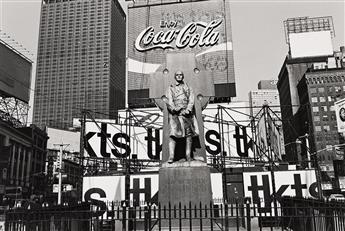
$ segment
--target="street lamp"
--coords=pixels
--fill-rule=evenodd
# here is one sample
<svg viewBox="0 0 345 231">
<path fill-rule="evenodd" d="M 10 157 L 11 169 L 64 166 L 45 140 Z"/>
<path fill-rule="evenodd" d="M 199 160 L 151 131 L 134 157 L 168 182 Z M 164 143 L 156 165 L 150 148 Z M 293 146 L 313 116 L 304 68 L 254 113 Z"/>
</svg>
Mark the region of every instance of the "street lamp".
<svg viewBox="0 0 345 231">
<path fill-rule="evenodd" d="M 317 154 L 322 151 L 329 149 L 330 147 L 326 147 L 328 148 L 321 149 L 314 152 L 309 155 L 312 156 L 313 156 L 315 163 L 315 169 L 317 176 L 317 184 L 319 196 L 320 200 L 322 198 L 322 194 L 321 179 L 321 173 L 320 168 L 318 162 Z M 338 144 L 340 145 L 335 145 L 331 146 L 331 148 L 342 146 L 344 146 L 345 144 Z"/>
<path fill-rule="evenodd" d="M 312 168 L 311 167 L 310 153 L 309 144 L 309 140 L 308 138 L 309 136 L 307 132 L 305 135 L 297 137 L 297 139 L 295 141 L 291 142 L 288 143 L 283 146 L 286 147 L 291 144 L 302 144 L 301 138 L 302 139 L 304 138 L 306 143 L 305 145 L 307 153 L 307 157 L 308 169 Z"/>
<path fill-rule="evenodd" d="M 310 154 L 310 156 L 312 156 L 316 155 L 320 152 L 331 149 L 333 150 L 335 148 L 345 146 L 345 143 L 341 144 L 338 144 L 330 146 L 327 147 L 316 151 Z M 344 157 L 343 158 L 344 160 Z"/>
<path fill-rule="evenodd" d="M 309 135 L 307 132 L 305 135 L 297 137 L 296 141 L 283 145 L 286 146 L 293 143 L 298 144 L 302 144 L 301 138 L 302 139 L 304 138 L 306 143 L 305 144 L 306 149 L 307 153 L 308 169 L 311 169 L 311 156 L 312 156 L 323 150 L 319 150 L 313 153 L 310 153 L 309 142 Z M 319 199 L 323 198 L 322 197 L 322 193 L 321 180 L 320 171 L 316 155 L 314 158 L 314 166 L 317 184 L 318 194 Z"/>
<path fill-rule="evenodd" d="M 309 144 L 309 135 L 308 133 L 304 134 L 306 135 L 300 136 L 296 139 L 296 143 L 302 144 L 302 142 L 303 141 L 299 140 L 304 138 L 306 143 L 305 144 L 307 155 L 307 161 L 308 169 L 312 168 L 311 167 L 310 151 Z"/>
</svg>

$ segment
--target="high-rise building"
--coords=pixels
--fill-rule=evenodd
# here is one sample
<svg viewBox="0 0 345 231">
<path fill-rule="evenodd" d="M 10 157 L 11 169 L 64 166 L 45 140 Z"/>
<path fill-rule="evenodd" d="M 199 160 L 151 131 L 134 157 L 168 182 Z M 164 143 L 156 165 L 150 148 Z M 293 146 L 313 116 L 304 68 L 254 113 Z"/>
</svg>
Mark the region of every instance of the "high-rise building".
<svg viewBox="0 0 345 231">
<path fill-rule="evenodd" d="M 263 105 L 267 105 L 271 107 L 271 110 L 275 112 L 280 119 L 281 114 L 280 113 L 280 106 L 279 93 L 276 85 L 277 81 L 275 80 L 261 80 L 258 84 L 258 90 L 254 90 L 249 92 L 249 101 L 251 116 L 255 116 L 259 113 L 262 108 Z"/>
<path fill-rule="evenodd" d="M 265 150 L 267 145 L 262 140 L 266 141 L 271 140 L 270 144 L 273 149 L 276 156 L 280 159 L 285 157 L 284 143 L 281 118 L 280 107 L 279 93 L 276 86 L 277 80 L 261 80 L 258 84 L 258 90 L 254 90 L 249 92 L 249 96 L 250 114 L 253 119 L 254 124 L 252 124 L 255 128 L 256 134 L 255 139 L 257 139 L 261 149 Z M 264 106 L 268 106 L 270 110 L 264 110 Z M 261 125 L 266 124 L 265 127 Z"/>
<path fill-rule="evenodd" d="M 71 0 L 67 1 L 57 0 L 43 0 L 41 13 L 35 91 L 33 114 L 33 122 L 40 126 L 48 125 L 52 127 L 63 128 L 72 126 L 72 117 L 80 117 L 81 108 L 93 111 L 97 118 L 115 118 L 117 110 L 125 106 L 125 87 L 126 16 L 117 0 Z"/>
<path fill-rule="evenodd" d="M 278 80 L 260 80 L 258 84 L 258 88 L 259 90 L 262 89 L 270 89 L 277 90 L 277 84 Z"/>
<path fill-rule="evenodd" d="M 331 17 L 322 17 L 312 18 L 304 17 L 288 19 L 284 23 L 287 43 L 289 46 L 289 52 L 280 71 L 278 78 L 278 87 L 281 103 L 281 107 L 285 145 L 288 161 L 296 163 L 311 158 L 314 160 L 320 160 L 319 165 L 328 171 L 332 170 L 332 162 L 336 157 L 331 147 L 340 143 L 342 138 L 337 135 L 334 108 L 334 97 L 340 97 L 343 95 L 344 71 L 344 48 L 342 47 L 340 52 L 334 52 L 332 44 L 332 38 L 334 34 L 333 22 Z M 297 141 L 299 140 L 303 141 L 301 145 Z M 311 157 L 307 157 L 309 152 Z M 306 142 L 306 137 L 309 142 Z"/>
<path fill-rule="evenodd" d="M 333 160 L 342 159 L 344 152 L 339 157 L 338 154 L 333 146 L 344 142 L 344 138 L 338 132 L 334 102 L 345 97 L 345 67 L 330 67 L 321 69 L 314 66 L 308 70 L 299 82 L 297 86 L 301 105 L 295 116 L 295 127 L 299 127 L 303 133 L 309 134 L 309 148 L 312 154 L 318 154 L 320 170 L 329 171 L 333 171 Z"/>
<path fill-rule="evenodd" d="M 196 66 L 195 70 L 199 73 L 199 71 L 207 71 L 209 78 L 213 80 L 214 93 L 217 98 L 214 102 L 220 102 L 236 95 L 233 53 L 232 34 L 230 12 L 230 5 L 229 1 L 216 0 L 215 1 L 173 0 L 159 1 L 155 0 L 138 0 L 130 2 L 128 10 L 128 100 L 130 106 L 135 106 L 139 105 L 150 97 L 150 78 L 163 72 L 166 76 L 172 75 L 178 66 L 174 66 L 175 70 L 167 70 L 169 55 L 178 53 L 182 55 L 187 54 L 193 54 Z M 194 66 L 189 68 L 194 70 Z"/>
</svg>

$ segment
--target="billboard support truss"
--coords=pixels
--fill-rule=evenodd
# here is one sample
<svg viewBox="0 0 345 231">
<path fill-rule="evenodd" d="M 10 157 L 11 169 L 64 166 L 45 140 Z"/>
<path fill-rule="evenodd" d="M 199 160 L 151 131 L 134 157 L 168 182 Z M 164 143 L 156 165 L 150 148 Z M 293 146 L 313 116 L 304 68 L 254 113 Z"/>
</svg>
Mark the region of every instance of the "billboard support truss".
<svg viewBox="0 0 345 231">
<path fill-rule="evenodd" d="M 28 114 L 29 106 L 28 104 L 14 97 L 7 97 L 0 95 L 0 119 L 11 124 L 12 126 L 17 127 L 22 127 L 26 126 Z"/>
<path fill-rule="evenodd" d="M 291 33 L 315 32 L 318 31 L 330 31 L 332 36 L 335 37 L 335 32 L 332 17 L 330 16 L 326 16 L 324 17 L 312 17 L 314 18 L 306 17 L 302 17 L 290 18 L 284 21 L 284 26 L 286 42 L 288 44 L 290 44 L 289 35 Z"/>
<path fill-rule="evenodd" d="M 275 112 L 268 106 L 264 106 L 257 115 L 253 116 L 242 112 L 240 108 L 230 107 L 226 107 L 219 105 L 215 109 L 217 112 L 215 116 L 210 116 L 206 115 L 204 119 L 204 123 L 215 123 L 219 130 L 220 151 L 218 155 L 214 153 L 207 158 L 210 165 L 221 171 L 224 168 L 234 165 L 252 165 L 256 163 L 260 165 L 266 165 L 272 162 L 281 162 L 281 151 L 277 152 L 273 145 L 280 147 L 285 144 L 279 143 L 277 139 L 272 137 L 278 131 L 279 133 L 281 120 Z M 148 115 L 136 115 L 138 109 L 127 109 L 123 118 L 119 117 L 119 121 L 115 123 L 124 126 L 123 132 L 131 137 L 131 126 L 140 127 L 147 129 L 154 127 L 160 131 L 162 124 L 154 119 L 155 123 L 144 120 L 152 117 L 148 114 L 157 116 L 157 112 L 146 112 Z M 114 160 L 119 164 L 118 168 L 122 168 L 130 162 L 131 170 L 135 172 L 155 166 L 159 163 L 159 159 L 147 159 L 140 157 L 136 157 L 132 159 L 130 157 L 114 158 L 104 156 L 100 158 L 107 162 Z M 88 121 L 96 124 L 97 132 L 103 135 L 108 146 L 114 149 L 118 148 L 113 142 L 110 134 L 105 134 L 97 120 L 93 118 L 92 114 L 87 111 L 85 113 L 90 120 Z M 227 133 L 229 132 L 229 125 L 239 131 L 230 136 L 241 136 L 240 143 L 232 146 L 236 146 L 235 150 L 228 150 L 230 143 Z M 93 163 L 92 159 L 96 159 L 100 157 L 94 153 L 87 158 L 81 156 L 86 162 L 82 161 L 84 164 L 89 165 L 85 162 Z M 244 120 L 237 120 L 231 116 L 238 112 L 248 118 Z M 237 146 L 241 146 L 241 150 L 237 149 L 238 158 L 236 155 L 236 150 Z M 250 149 L 252 154 L 247 155 Z M 111 122 L 109 126 L 115 126 Z M 266 141 L 262 146 L 262 140 Z M 264 131 L 260 133 L 260 129 Z M 130 138 L 128 141 L 130 146 Z M 135 164 L 131 163 L 135 160 Z M 102 168 L 106 168 L 107 164 Z M 243 131 L 248 129 L 248 132 Z M 94 134 L 96 131 L 92 130 Z"/>
</svg>

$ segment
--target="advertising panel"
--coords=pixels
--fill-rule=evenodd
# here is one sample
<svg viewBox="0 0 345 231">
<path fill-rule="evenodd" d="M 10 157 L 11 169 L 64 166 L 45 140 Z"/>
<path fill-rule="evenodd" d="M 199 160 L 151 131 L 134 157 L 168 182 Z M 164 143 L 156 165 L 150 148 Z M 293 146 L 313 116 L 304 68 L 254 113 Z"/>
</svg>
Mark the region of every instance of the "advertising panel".
<svg viewBox="0 0 345 231">
<path fill-rule="evenodd" d="M 99 217 L 103 216 L 106 220 L 106 210 L 111 208 L 111 202 L 115 201 L 120 203 L 116 206 L 121 206 L 121 200 L 124 200 L 124 195 L 125 176 L 94 176 L 92 177 L 84 177 L 83 180 L 82 201 L 89 201 L 91 204 L 94 212 L 93 217 Z M 118 221 L 114 221 L 115 230 L 122 230 L 122 222 Z"/>
<path fill-rule="evenodd" d="M 47 142 L 47 149 L 52 150 L 59 150 L 60 147 L 55 144 L 70 144 L 64 149 L 71 152 L 79 152 L 80 148 L 80 132 L 63 130 L 62 129 L 58 129 L 47 127 L 47 133 L 49 138 Z"/>
<path fill-rule="evenodd" d="M 128 79 L 129 101 L 134 98 L 143 98 L 148 97 L 150 78 L 156 72 L 163 71 L 164 64 L 168 53 L 193 53 L 195 57 L 197 67 L 201 70 L 210 71 L 210 77 L 214 83 L 216 96 L 223 96 L 232 97 L 236 96 L 232 40 L 230 18 L 230 7 L 229 1 L 213 0 L 211 1 L 198 1 L 182 2 L 171 4 L 154 4 L 150 6 L 129 7 L 128 12 L 129 31 L 128 32 Z M 143 1 L 138 0 L 134 5 L 138 4 Z"/>
<path fill-rule="evenodd" d="M 96 123 L 88 121 L 85 126 L 86 128 L 86 139 L 85 141 L 87 145 L 86 152 L 90 157 L 104 157 L 119 158 L 144 159 L 160 159 L 162 140 L 162 129 L 154 128 L 149 128 L 138 126 L 129 126 L 121 124 L 105 123 L 100 122 Z"/>
<path fill-rule="evenodd" d="M 284 153 L 282 149 L 284 145 L 283 135 L 281 128 L 281 123 L 280 119 L 276 116 L 270 113 L 261 113 L 256 116 L 260 116 L 258 120 L 255 125 L 256 134 L 255 139 L 257 143 L 257 156 L 263 160 L 267 160 L 271 158 L 274 160 L 281 160 Z"/>
<path fill-rule="evenodd" d="M 272 150 L 274 159 L 278 159 L 281 160 L 282 158 L 282 147 L 284 147 L 284 143 L 282 143 L 282 139 L 283 135 L 281 130 L 279 129 L 278 124 L 281 121 L 276 121 L 270 116 L 269 115 L 267 119 L 268 121 L 267 125 L 268 123 L 267 129 L 268 127 L 268 132 L 271 149 Z"/>
<path fill-rule="evenodd" d="M 14 97 L 27 103 L 29 102 L 30 91 L 31 77 L 31 72 L 32 64 L 27 60 L 0 42 L 0 92 L 6 96 Z"/>
<path fill-rule="evenodd" d="M 339 187 L 342 192 L 344 192 L 345 190 L 345 176 L 339 176 L 338 179 L 339 183 Z"/>
<path fill-rule="evenodd" d="M 91 199 L 100 200 L 105 202 L 110 201 L 120 201 L 124 199 L 124 176 L 94 176 L 90 177 L 83 177 L 83 201 L 87 201 Z"/>
<path fill-rule="evenodd" d="M 340 133 L 344 133 L 345 131 L 345 99 L 342 99 L 334 103 L 335 110 L 337 123 L 338 131 Z"/>
<path fill-rule="evenodd" d="M 91 201 L 95 205 L 99 204 L 99 200 L 107 205 L 111 202 L 119 202 L 125 200 L 125 176 L 91 176 L 83 178 L 83 201 Z M 157 204 L 158 200 L 159 182 L 159 177 L 158 173 L 149 174 L 131 175 L 130 178 L 130 188 L 129 190 L 130 206 L 143 206 L 145 202 L 151 202 Z M 220 202 L 223 197 L 222 178 L 221 173 L 211 173 L 211 185 L 214 199 L 219 199 Z"/>
<path fill-rule="evenodd" d="M 310 57 L 321 56 L 326 56 L 333 55 L 333 47 L 332 42 L 331 31 L 318 31 L 316 32 L 293 33 L 289 34 L 290 45 L 291 55 L 292 58 Z"/>
<path fill-rule="evenodd" d="M 278 171 L 274 172 L 274 176 L 276 196 L 278 201 L 283 196 L 306 197 L 318 197 L 315 170 L 301 170 L 297 171 Z M 259 202 L 263 209 L 260 211 L 264 213 L 269 212 L 272 205 L 273 192 L 272 183 L 271 172 L 267 171 L 268 172 L 251 172 L 243 173 L 244 191 L 245 197 L 250 197 L 253 203 L 258 204 Z"/>
<path fill-rule="evenodd" d="M 119 113 L 121 124 L 102 122 L 95 123 L 90 121 L 86 121 L 86 152 L 89 156 L 94 157 L 130 158 L 133 159 L 160 159 L 162 149 L 163 135 L 163 128 L 162 130 L 163 119 L 159 109 L 153 110 L 151 108 L 149 112 L 142 110 L 132 110 L 128 116 L 128 112 L 123 111 Z M 204 135 L 207 155 L 212 156 L 220 155 L 223 151 L 227 156 L 238 157 L 253 157 L 251 134 L 251 130 L 248 126 L 248 108 L 244 107 L 245 103 L 240 102 L 230 104 L 234 109 L 224 109 L 222 113 L 217 109 L 218 105 L 210 105 L 203 111 L 204 121 Z M 125 122 L 134 124 L 130 126 L 122 123 Z M 220 120 L 224 122 L 220 126 Z M 222 118 L 220 114 L 223 114 Z"/>
<path fill-rule="evenodd" d="M 267 132 L 266 119 L 263 113 L 257 123 L 257 137 L 256 137 L 258 145 L 257 150 L 258 148 L 257 153 L 264 159 L 266 158 L 263 156 L 268 156 L 268 149 L 267 136 Z"/>
</svg>

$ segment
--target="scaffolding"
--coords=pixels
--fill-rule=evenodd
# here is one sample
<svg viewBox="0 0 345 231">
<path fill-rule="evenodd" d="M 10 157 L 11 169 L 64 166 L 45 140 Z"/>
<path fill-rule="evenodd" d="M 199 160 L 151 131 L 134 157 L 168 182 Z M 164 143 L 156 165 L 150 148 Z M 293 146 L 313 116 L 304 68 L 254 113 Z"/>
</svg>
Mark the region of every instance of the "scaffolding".
<svg viewBox="0 0 345 231">
<path fill-rule="evenodd" d="M 8 97 L 2 94 L 0 94 L 0 120 L 4 121 L 10 124 L 11 126 L 16 127 L 25 127 L 27 123 L 28 113 L 29 109 L 29 105 L 26 103 L 14 97 Z"/>
<path fill-rule="evenodd" d="M 252 166 L 256 164 L 262 165 L 266 165 L 272 162 L 278 163 L 282 160 L 281 151 L 277 152 L 273 147 L 274 142 L 278 142 L 278 140 L 273 140 L 272 135 L 272 129 L 278 129 L 281 133 L 281 120 L 273 109 L 267 106 L 264 107 L 254 116 L 241 112 L 241 108 L 225 107 L 218 104 L 216 116 L 204 116 L 204 122 L 213 123 L 219 128 L 221 152 L 217 155 L 209 156 L 207 161 L 210 166 L 219 169 L 236 166 Z M 81 162 L 87 169 L 93 169 L 92 172 L 114 173 L 119 170 L 123 172 L 127 168 L 129 163 L 132 172 L 139 172 L 144 169 L 154 169 L 159 167 L 160 159 L 135 159 L 128 157 L 124 158 L 106 157 L 96 157 L 93 155 L 88 155 L 84 156 L 84 149 L 86 144 L 83 138 L 85 135 L 85 123 L 86 121 L 95 123 L 100 133 L 103 132 L 97 120 L 93 116 L 88 109 L 83 111 L 84 116 L 82 121 L 81 146 L 80 154 Z M 127 109 L 126 118 L 119 118 L 116 123 L 120 123 L 126 127 L 124 130 L 125 133 L 131 135 L 130 126 L 138 126 L 147 129 L 153 126 L 162 129 L 163 124 L 156 121 L 154 124 L 148 124 L 140 118 L 135 115 L 136 109 Z M 230 144 L 230 140 L 229 132 L 234 132 L 237 128 L 243 139 L 240 146 L 246 145 L 246 150 L 241 152 L 237 149 L 237 155 L 235 146 Z M 265 131 L 262 133 L 267 135 L 265 145 L 260 144 L 260 141 L 259 126 Z M 248 118 L 240 121 L 234 119 L 231 115 L 238 113 L 241 113 Z M 107 146 L 117 149 L 112 140 L 108 135 L 106 139 Z M 244 133 L 242 132 L 247 129 L 248 132 Z M 110 169 L 108 167 L 117 165 Z M 281 148 L 285 144 L 280 144 Z"/>
<path fill-rule="evenodd" d="M 284 21 L 284 27 L 286 42 L 288 44 L 290 44 L 289 38 L 289 34 L 294 33 L 316 32 L 319 31 L 330 31 L 332 37 L 335 37 L 335 33 L 332 16 L 326 16 L 324 17 L 312 17 L 314 18 L 306 17 L 302 17 L 290 18 Z"/>
<path fill-rule="evenodd" d="M 13 93 L 6 92 L 6 87 L 5 90 L 0 88 L 0 120 L 4 121 L 10 125 L 14 127 L 22 127 L 26 126 L 27 122 L 29 107 L 28 103 L 21 100 L 14 96 Z M 28 56 L 34 56 L 20 44 L 13 39 L 6 33 L 0 30 L 0 42 L 4 47 L 8 49 L 16 55 L 24 60 L 29 63 L 30 68 L 33 62 Z M 22 76 L 13 76 L 7 75 L 6 70 L 0 70 L 1 74 L 0 79 L 3 78 L 7 80 L 11 83 L 17 82 L 22 87 L 23 85 L 24 90 L 30 90 L 30 81 L 28 84 L 21 81 Z M 2 58 L 7 58 L 6 56 Z"/>
</svg>

